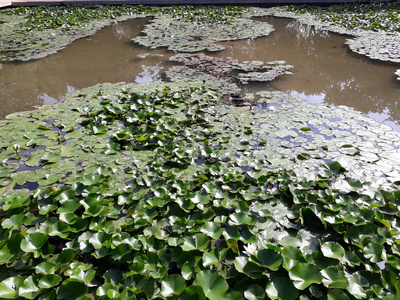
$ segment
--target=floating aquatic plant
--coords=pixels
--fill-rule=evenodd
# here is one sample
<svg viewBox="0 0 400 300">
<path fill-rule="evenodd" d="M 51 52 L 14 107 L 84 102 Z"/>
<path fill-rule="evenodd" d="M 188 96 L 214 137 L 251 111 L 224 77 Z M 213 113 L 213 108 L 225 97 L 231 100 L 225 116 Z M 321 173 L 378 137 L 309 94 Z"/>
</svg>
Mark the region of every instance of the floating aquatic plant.
<svg viewBox="0 0 400 300">
<path fill-rule="evenodd" d="M 296 13 L 309 14 L 331 25 L 338 25 L 348 29 L 360 29 L 365 30 L 393 32 L 394 31 L 400 31 L 399 21 L 400 19 L 400 6 L 398 2 L 385 3 L 371 2 L 372 3 L 353 4 L 355 3 L 326 6 L 291 6 L 287 7 L 288 10 Z"/>
<path fill-rule="evenodd" d="M 273 170 L 274 156 L 263 151 L 278 137 L 312 134 L 311 126 L 321 128 L 316 122 L 304 125 L 296 114 L 298 131 L 289 127 L 275 132 L 276 137 L 264 143 L 255 137 L 274 133 L 263 124 L 274 126 L 278 118 L 265 119 L 266 115 L 239 108 L 234 111 L 218 103 L 218 95 L 200 86 L 177 89 L 173 83 L 167 85 L 153 84 L 139 86 L 100 85 L 79 92 L 69 102 L 15 115 L 0 123 L 3 132 L 7 133 L 1 145 L 0 183 L 2 212 L 0 258 L 0 296 L 7 299 L 21 298 L 100 299 L 120 298 L 239 299 L 278 299 L 319 298 L 328 293 L 332 299 L 374 298 L 395 299 L 398 293 L 398 218 L 399 192 L 386 190 L 374 191 L 371 196 L 362 192 L 369 189 L 371 184 L 347 177 L 346 164 L 320 160 L 313 181 L 295 171 Z M 292 102 L 295 110 L 299 103 L 277 99 L 285 94 L 264 92 L 261 96 L 267 103 L 280 102 L 283 110 Z M 21 189 L 24 177 L 38 183 L 38 187 Z M 24 171 L 19 167 L 31 161 L 36 168 Z M 334 183 L 347 184 L 348 191 L 332 187 Z M 17 142 L 21 147 L 17 157 L 13 147 Z M 309 154 L 303 154 L 298 159 L 307 162 Z M 346 150 L 352 146 L 338 145 Z"/>
<path fill-rule="evenodd" d="M 278 16 L 292 17 L 310 25 L 318 25 L 328 30 L 344 34 L 355 36 L 355 39 L 348 39 L 346 43 L 352 51 L 369 57 L 373 59 L 396 62 L 400 62 L 400 54 L 398 50 L 398 46 L 400 35 L 399 19 L 400 13 L 400 7 L 398 2 L 390 3 L 347 4 L 325 6 L 291 6 L 268 9 L 269 13 Z"/>
<path fill-rule="evenodd" d="M 115 21 L 120 21 L 132 18 L 155 16 L 154 22 L 145 29 L 146 36 L 139 37 L 134 40 L 141 44 L 153 47 L 169 47 L 169 49 L 190 52 L 205 50 L 212 51 L 221 51 L 223 47 L 215 43 L 219 41 L 252 38 L 267 35 L 274 29 L 268 23 L 251 20 L 252 14 L 249 9 L 233 6 L 213 6 L 199 7 L 189 6 L 155 7 L 138 5 L 134 6 L 125 5 L 119 6 L 91 5 L 87 6 L 44 6 L 7 9 L 0 12 L 0 29 L 2 33 L 0 37 L 0 61 L 27 60 L 41 58 L 61 49 L 74 40 L 90 35 L 99 29 Z"/>
<path fill-rule="evenodd" d="M 383 61 L 400 62 L 400 50 L 398 46 L 400 42 L 400 35 L 386 34 L 376 34 L 372 35 L 366 35 L 352 39 L 347 40 L 345 44 L 348 44 L 350 49 L 355 52 L 369 57 L 373 59 L 378 59 Z"/>
<path fill-rule="evenodd" d="M 238 13 L 235 17 L 229 16 L 229 21 L 208 21 L 208 17 L 198 18 L 193 21 L 185 16 L 182 17 L 178 14 L 160 14 L 143 30 L 144 36 L 137 37 L 133 40 L 142 45 L 153 48 L 162 47 L 166 47 L 170 50 L 182 52 L 196 52 L 205 50 L 210 51 L 219 51 L 224 49 L 221 45 L 217 45 L 216 42 L 223 41 L 253 38 L 267 35 L 274 30 L 268 23 L 251 20 L 249 15 L 240 16 Z"/>
<path fill-rule="evenodd" d="M 287 71 L 293 67 L 287 64 L 283 61 L 278 61 L 265 63 L 260 61 L 254 61 L 240 62 L 235 59 L 227 58 L 227 59 L 204 55 L 205 54 L 178 54 L 169 58 L 171 59 L 169 60 L 181 62 L 186 66 L 197 69 L 199 72 L 215 76 L 220 79 L 224 77 L 224 80 L 230 80 L 237 83 L 246 84 L 250 81 L 264 81 L 266 82 L 271 81 L 281 75 L 288 74 L 292 74 Z M 184 68 L 179 68 L 182 70 L 187 70 Z"/>
</svg>

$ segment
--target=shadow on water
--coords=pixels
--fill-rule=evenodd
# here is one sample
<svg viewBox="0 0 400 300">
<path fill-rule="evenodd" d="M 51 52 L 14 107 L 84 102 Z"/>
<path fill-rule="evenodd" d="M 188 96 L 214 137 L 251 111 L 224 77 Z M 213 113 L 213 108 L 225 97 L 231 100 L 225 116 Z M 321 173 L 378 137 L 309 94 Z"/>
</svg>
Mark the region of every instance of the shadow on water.
<svg viewBox="0 0 400 300">
<path fill-rule="evenodd" d="M 260 90 L 281 90 L 300 97 L 314 103 L 323 103 L 349 106 L 393 127 L 400 131 L 400 83 L 394 74 L 395 70 L 400 68 L 399 64 L 379 63 L 353 53 L 343 44 L 348 37 L 332 33 L 288 19 L 268 17 L 264 19 L 277 29 L 269 36 L 252 40 L 225 42 L 226 50 L 213 55 L 224 57 L 232 57 L 241 60 L 259 60 L 266 61 L 283 60 L 294 66 L 293 75 L 285 75 L 269 83 L 250 84 L 245 86 L 245 92 L 254 92 Z M 138 19 L 114 24 L 101 30 L 93 36 L 76 41 L 58 53 L 43 59 L 21 63 L 5 63 L 0 66 L 0 119 L 13 112 L 31 109 L 36 106 L 61 102 L 72 91 L 102 82 L 147 82 L 161 79 L 157 70 L 170 66 L 167 58 L 174 53 L 161 49 L 150 49 L 136 45 L 130 40 L 139 34 L 148 19 Z"/>
</svg>

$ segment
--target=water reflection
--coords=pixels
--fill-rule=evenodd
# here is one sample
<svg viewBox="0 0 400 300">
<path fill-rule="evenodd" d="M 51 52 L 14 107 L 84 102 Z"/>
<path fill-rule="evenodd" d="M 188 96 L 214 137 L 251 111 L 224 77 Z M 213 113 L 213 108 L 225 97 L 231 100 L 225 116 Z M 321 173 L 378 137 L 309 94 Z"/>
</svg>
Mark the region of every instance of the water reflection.
<svg viewBox="0 0 400 300">
<path fill-rule="evenodd" d="M 76 41 L 58 53 L 43 59 L 28 62 L 10 63 L 4 63 L 0 71 L 0 119 L 13 112 L 27 110 L 46 104 L 53 104 L 64 100 L 72 91 L 93 85 L 102 82 L 134 82 L 140 72 L 156 68 L 161 64 L 165 65 L 170 54 L 163 50 L 150 50 L 144 47 L 136 46 L 130 40 L 137 36 L 149 19 L 137 19 L 139 20 L 116 23 L 100 31 L 93 36 Z M 158 75 L 148 72 L 146 81 L 159 80 Z M 146 60 L 141 59 L 142 55 L 146 55 Z"/>
<path fill-rule="evenodd" d="M 275 27 L 275 31 L 269 36 L 252 40 L 237 41 L 224 43 L 226 50 L 213 55 L 224 57 L 233 57 L 242 61 L 257 60 L 267 61 L 284 60 L 289 64 L 294 65 L 293 75 L 285 75 L 268 84 L 256 83 L 243 86 L 246 92 L 255 92 L 261 90 L 281 90 L 301 97 L 313 103 L 327 103 L 350 106 L 390 125 L 400 131 L 400 83 L 394 74 L 399 65 L 376 62 L 352 53 L 344 43 L 348 37 L 330 33 L 317 27 L 304 25 L 292 20 L 268 17 L 264 19 Z M 71 91 L 93 85 L 100 82 L 147 82 L 161 79 L 160 72 L 173 64 L 167 61 L 172 53 L 162 49 L 151 49 L 136 45 L 130 40 L 139 34 L 148 19 L 140 19 L 115 24 L 100 31 L 93 36 L 76 41 L 58 53 L 41 60 L 21 63 L 5 63 L 0 66 L 0 119 L 15 111 L 28 110 L 40 105 L 56 103 L 63 100 Z"/>
<path fill-rule="evenodd" d="M 276 30 L 267 37 L 257 39 L 251 42 L 241 41 L 225 43 L 226 50 L 216 55 L 221 56 L 229 56 L 242 60 L 261 60 L 265 61 L 284 60 L 289 64 L 294 65 L 293 75 L 286 75 L 275 80 L 269 84 L 259 84 L 246 87 L 246 92 L 253 92 L 264 89 L 278 89 L 301 97 L 314 103 L 325 103 L 350 106 L 375 118 L 386 123 L 400 131 L 400 83 L 393 74 L 400 65 L 376 62 L 351 52 L 344 43 L 348 37 L 328 32 L 316 27 L 301 24 L 295 20 L 272 18 L 265 18 L 269 23 L 273 24 Z"/>
</svg>

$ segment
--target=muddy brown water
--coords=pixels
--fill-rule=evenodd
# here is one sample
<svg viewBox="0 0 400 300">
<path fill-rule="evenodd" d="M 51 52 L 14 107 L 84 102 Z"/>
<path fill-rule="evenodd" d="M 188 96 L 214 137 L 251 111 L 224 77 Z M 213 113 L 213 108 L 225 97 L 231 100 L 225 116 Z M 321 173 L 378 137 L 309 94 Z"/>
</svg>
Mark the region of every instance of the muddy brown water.
<svg viewBox="0 0 400 300">
<path fill-rule="evenodd" d="M 236 41 L 223 43 L 227 49 L 214 55 L 222 57 L 231 57 L 241 60 L 259 60 L 266 61 L 283 60 L 294 66 L 292 75 L 285 75 L 269 83 L 256 83 L 243 86 L 246 92 L 256 92 L 260 90 L 278 90 L 299 96 L 313 103 L 323 103 L 350 106 L 400 131 L 400 83 L 394 74 L 395 70 L 400 68 L 400 64 L 391 64 L 374 61 L 351 52 L 344 43 L 348 37 L 324 31 L 312 26 L 303 25 L 294 20 L 269 17 L 264 19 L 277 29 L 269 36 L 252 40 Z M 167 59 L 174 53 L 161 49 L 150 49 L 136 45 L 130 40 L 138 35 L 149 19 L 137 19 L 114 24 L 101 30 L 93 36 L 76 41 L 58 53 L 42 59 L 29 62 L 13 63 L 3 63 L 0 67 L 0 118 L 17 111 L 28 110 L 44 104 L 51 104 L 63 101 L 71 91 L 93 85 L 100 82 L 144 82 L 160 80 L 157 70 L 173 65 Z"/>
</svg>

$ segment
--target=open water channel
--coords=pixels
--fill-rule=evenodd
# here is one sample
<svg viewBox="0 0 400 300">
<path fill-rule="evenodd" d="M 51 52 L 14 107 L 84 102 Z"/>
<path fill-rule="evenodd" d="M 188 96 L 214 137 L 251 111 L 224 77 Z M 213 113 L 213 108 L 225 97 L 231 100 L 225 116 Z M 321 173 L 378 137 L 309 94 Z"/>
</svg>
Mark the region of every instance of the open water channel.
<svg viewBox="0 0 400 300">
<path fill-rule="evenodd" d="M 289 64 L 294 66 L 292 75 L 284 75 L 269 83 L 254 83 L 244 86 L 244 92 L 255 92 L 259 90 L 278 90 L 299 96 L 311 102 L 350 106 L 363 113 L 400 131 L 400 83 L 394 74 L 399 65 L 374 61 L 362 56 L 352 53 L 344 43 L 348 37 L 321 30 L 313 26 L 302 25 L 297 20 L 269 17 L 262 19 L 273 25 L 276 30 L 268 36 L 256 39 L 221 43 L 227 48 L 213 55 L 221 57 L 232 57 L 242 61 L 260 60 L 265 61 L 285 60 Z M 139 83 L 160 80 L 159 70 L 174 65 L 167 60 L 173 53 L 164 49 L 150 49 L 136 44 L 130 40 L 139 34 L 148 19 L 135 19 L 114 24 L 101 30 L 91 37 L 78 40 L 59 52 L 43 59 L 26 62 L 0 64 L 0 118 L 17 111 L 29 110 L 44 104 L 51 104 L 63 101 L 72 91 L 103 82 L 135 82 Z"/>
</svg>

